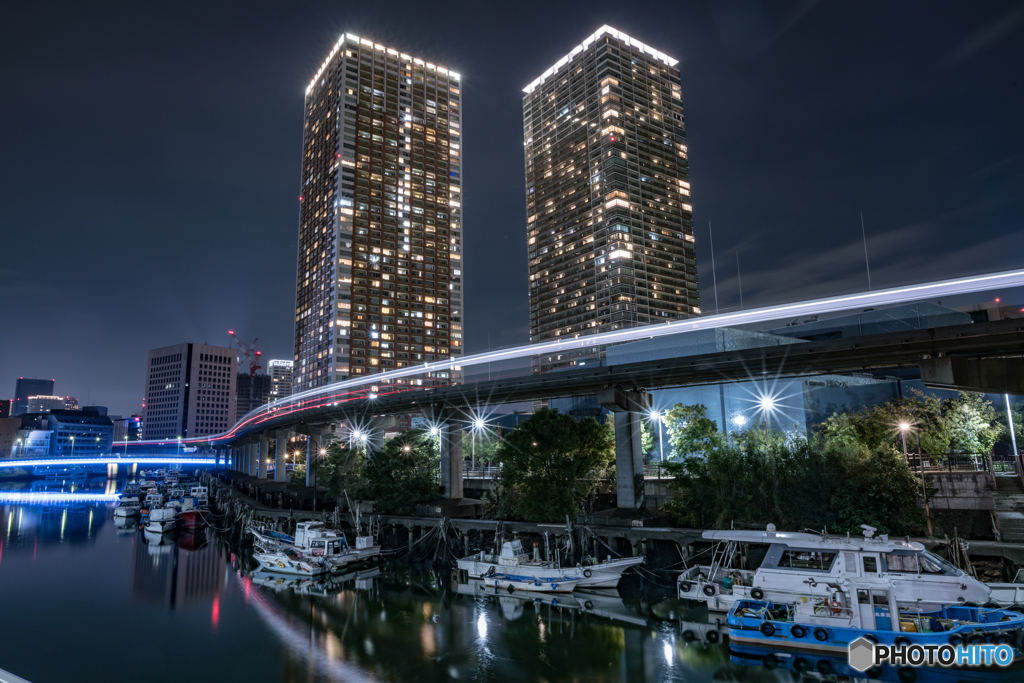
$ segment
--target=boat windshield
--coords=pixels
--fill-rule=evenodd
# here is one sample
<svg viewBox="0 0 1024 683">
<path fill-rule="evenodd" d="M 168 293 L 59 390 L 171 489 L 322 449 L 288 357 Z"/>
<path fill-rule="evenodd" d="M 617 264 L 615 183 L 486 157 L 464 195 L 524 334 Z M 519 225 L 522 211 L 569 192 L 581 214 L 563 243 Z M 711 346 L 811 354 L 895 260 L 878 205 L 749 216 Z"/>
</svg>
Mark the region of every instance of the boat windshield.
<svg viewBox="0 0 1024 683">
<path fill-rule="evenodd" d="M 885 561 L 888 572 L 899 573 L 931 574 L 959 576 L 962 572 L 946 560 L 928 551 L 917 553 L 902 551 L 885 554 Z"/>
</svg>

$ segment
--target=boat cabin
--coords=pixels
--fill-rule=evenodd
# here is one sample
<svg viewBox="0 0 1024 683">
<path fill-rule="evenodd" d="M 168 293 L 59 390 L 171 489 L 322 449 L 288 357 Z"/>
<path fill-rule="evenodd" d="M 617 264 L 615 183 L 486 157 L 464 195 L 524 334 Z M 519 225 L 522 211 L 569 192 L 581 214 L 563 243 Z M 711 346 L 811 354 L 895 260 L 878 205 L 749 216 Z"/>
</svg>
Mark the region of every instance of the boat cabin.
<svg viewBox="0 0 1024 683">
<path fill-rule="evenodd" d="M 348 550 L 347 540 L 343 533 L 332 529 L 327 529 L 322 522 L 301 522 L 296 525 L 295 539 L 294 543 L 296 547 L 307 550 L 314 556 L 329 556 L 342 554 Z"/>
</svg>

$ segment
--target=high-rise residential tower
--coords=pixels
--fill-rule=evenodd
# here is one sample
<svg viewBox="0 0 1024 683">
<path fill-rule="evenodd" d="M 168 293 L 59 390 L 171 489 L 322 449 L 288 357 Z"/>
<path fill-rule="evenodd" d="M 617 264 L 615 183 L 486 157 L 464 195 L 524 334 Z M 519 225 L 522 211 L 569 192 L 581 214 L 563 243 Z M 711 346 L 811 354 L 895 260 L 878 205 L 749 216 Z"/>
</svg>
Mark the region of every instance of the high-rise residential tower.
<svg viewBox="0 0 1024 683">
<path fill-rule="evenodd" d="M 148 351 L 143 428 L 143 440 L 158 439 L 172 440 L 207 436 L 225 431 L 235 424 L 236 377 L 238 357 L 237 349 L 201 344 L 186 343 Z"/>
<path fill-rule="evenodd" d="M 293 389 L 295 393 L 335 381 L 461 355 L 463 341 L 461 175 L 461 99 L 459 74 L 374 42 L 348 34 L 341 36 L 306 90 L 300 199 Z M 418 384 L 447 383 L 447 372 L 425 375 Z"/>
<path fill-rule="evenodd" d="M 686 145 L 677 61 L 606 25 L 525 88 L 523 101 L 529 267 L 530 335 L 535 343 L 663 322 L 700 314 Z M 600 358 L 601 348 L 592 348 L 547 356 L 535 361 L 535 369 L 542 371 L 583 364 Z"/>
</svg>

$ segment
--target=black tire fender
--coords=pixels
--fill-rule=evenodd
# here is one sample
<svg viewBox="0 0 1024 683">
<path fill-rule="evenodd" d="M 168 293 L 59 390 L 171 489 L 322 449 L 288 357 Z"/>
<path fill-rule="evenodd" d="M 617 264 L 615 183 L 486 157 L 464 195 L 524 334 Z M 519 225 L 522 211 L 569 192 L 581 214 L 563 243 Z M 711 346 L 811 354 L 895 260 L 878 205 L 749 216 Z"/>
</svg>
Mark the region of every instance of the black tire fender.
<svg viewBox="0 0 1024 683">
<path fill-rule="evenodd" d="M 902 636 L 897 636 L 894 642 L 896 646 L 906 647 L 912 644 L 909 638 Z"/>
<path fill-rule="evenodd" d="M 715 586 L 711 584 L 706 584 L 702 590 L 705 595 L 711 597 L 715 595 Z"/>
<path fill-rule="evenodd" d="M 818 672 L 824 676 L 827 676 L 831 674 L 833 670 L 832 664 L 828 659 L 822 659 L 817 662 L 816 669 Z"/>
<path fill-rule="evenodd" d="M 767 637 L 773 636 L 775 632 L 775 626 L 769 622 L 766 621 L 761 623 L 759 630 L 761 634 Z"/>
<path fill-rule="evenodd" d="M 690 591 L 693 585 L 688 581 L 682 581 L 680 584 L 680 591 L 685 593 Z"/>
<path fill-rule="evenodd" d="M 583 574 L 584 578 L 591 578 L 593 572 L 589 569 L 584 569 Z"/>
<path fill-rule="evenodd" d="M 594 606 L 592 601 L 591 600 L 587 600 L 584 604 L 584 608 L 588 610 L 592 610 Z"/>
<path fill-rule="evenodd" d="M 762 600 L 764 597 L 764 591 L 759 587 L 754 587 L 750 593 L 751 597 L 756 600 Z"/>
<path fill-rule="evenodd" d="M 684 630 L 682 634 L 683 640 L 686 642 L 692 642 L 695 638 L 695 634 L 690 630 Z"/>
<path fill-rule="evenodd" d="M 956 647 L 964 644 L 964 639 L 962 635 L 958 634 L 953 634 L 948 637 L 948 643 L 953 646 Z"/>
<path fill-rule="evenodd" d="M 719 640 L 719 633 L 716 631 L 709 631 L 705 637 L 707 642 L 711 644 L 716 644 Z"/>
<path fill-rule="evenodd" d="M 806 637 L 806 629 L 798 624 L 793 626 L 790 630 L 790 632 L 793 637 L 798 639 Z"/>
<path fill-rule="evenodd" d="M 823 627 L 816 627 L 813 632 L 815 639 L 821 642 L 828 640 L 829 635 L 828 630 Z"/>
<path fill-rule="evenodd" d="M 917 679 L 916 671 L 912 668 L 908 667 L 902 667 L 897 670 L 897 678 L 902 683 L 914 683 Z"/>
</svg>

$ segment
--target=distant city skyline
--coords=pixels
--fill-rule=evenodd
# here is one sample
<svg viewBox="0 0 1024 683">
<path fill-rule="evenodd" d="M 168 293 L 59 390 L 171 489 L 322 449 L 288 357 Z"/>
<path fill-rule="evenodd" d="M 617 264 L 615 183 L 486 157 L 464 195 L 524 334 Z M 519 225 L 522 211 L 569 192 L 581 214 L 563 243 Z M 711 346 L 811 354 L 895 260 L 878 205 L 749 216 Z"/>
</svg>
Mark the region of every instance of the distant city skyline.
<svg viewBox="0 0 1024 683">
<path fill-rule="evenodd" d="M 545 5 L 545 21 L 482 6 L 450 13 L 415 4 L 342 6 L 315 2 L 302 12 L 251 11 L 243 24 L 232 7 L 186 8 L 170 17 L 154 7 L 102 16 L 70 4 L 55 13 L 33 5 L 17 5 L 8 20 L 22 28 L 5 41 L 8 82 L 3 106 L 9 123 L 0 222 L 7 229 L 0 259 L 0 312 L 10 324 L 0 356 L 0 383 L 23 377 L 58 378 L 56 392 L 125 416 L 141 410 L 139 374 L 147 350 L 188 339 L 228 346 L 227 328 L 259 338 L 264 357 L 293 358 L 301 135 L 304 89 L 344 31 L 460 73 L 464 175 L 466 352 L 524 343 L 529 340 L 528 255 L 523 168 L 522 89 L 604 23 L 678 58 L 692 191 L 694 232 L 703 312 L 739 307 L 738 253 L 746 308 L 867 289 L 861 211 L 875 288 L 1019 267 L 1024 247 L 1024 132 L 1017 121 L 1024 106 L 1022 23 L 1016 3 L 995 1 L 983 4 L 669 3 Z M 47 185 L 54 159 L 75 160 L 56 194 Z M 715 270 L 710 256 L 708 222 L 714 224 Z M 1020 304 L 1020 291 L 995 294 Z"/>
</svg>

